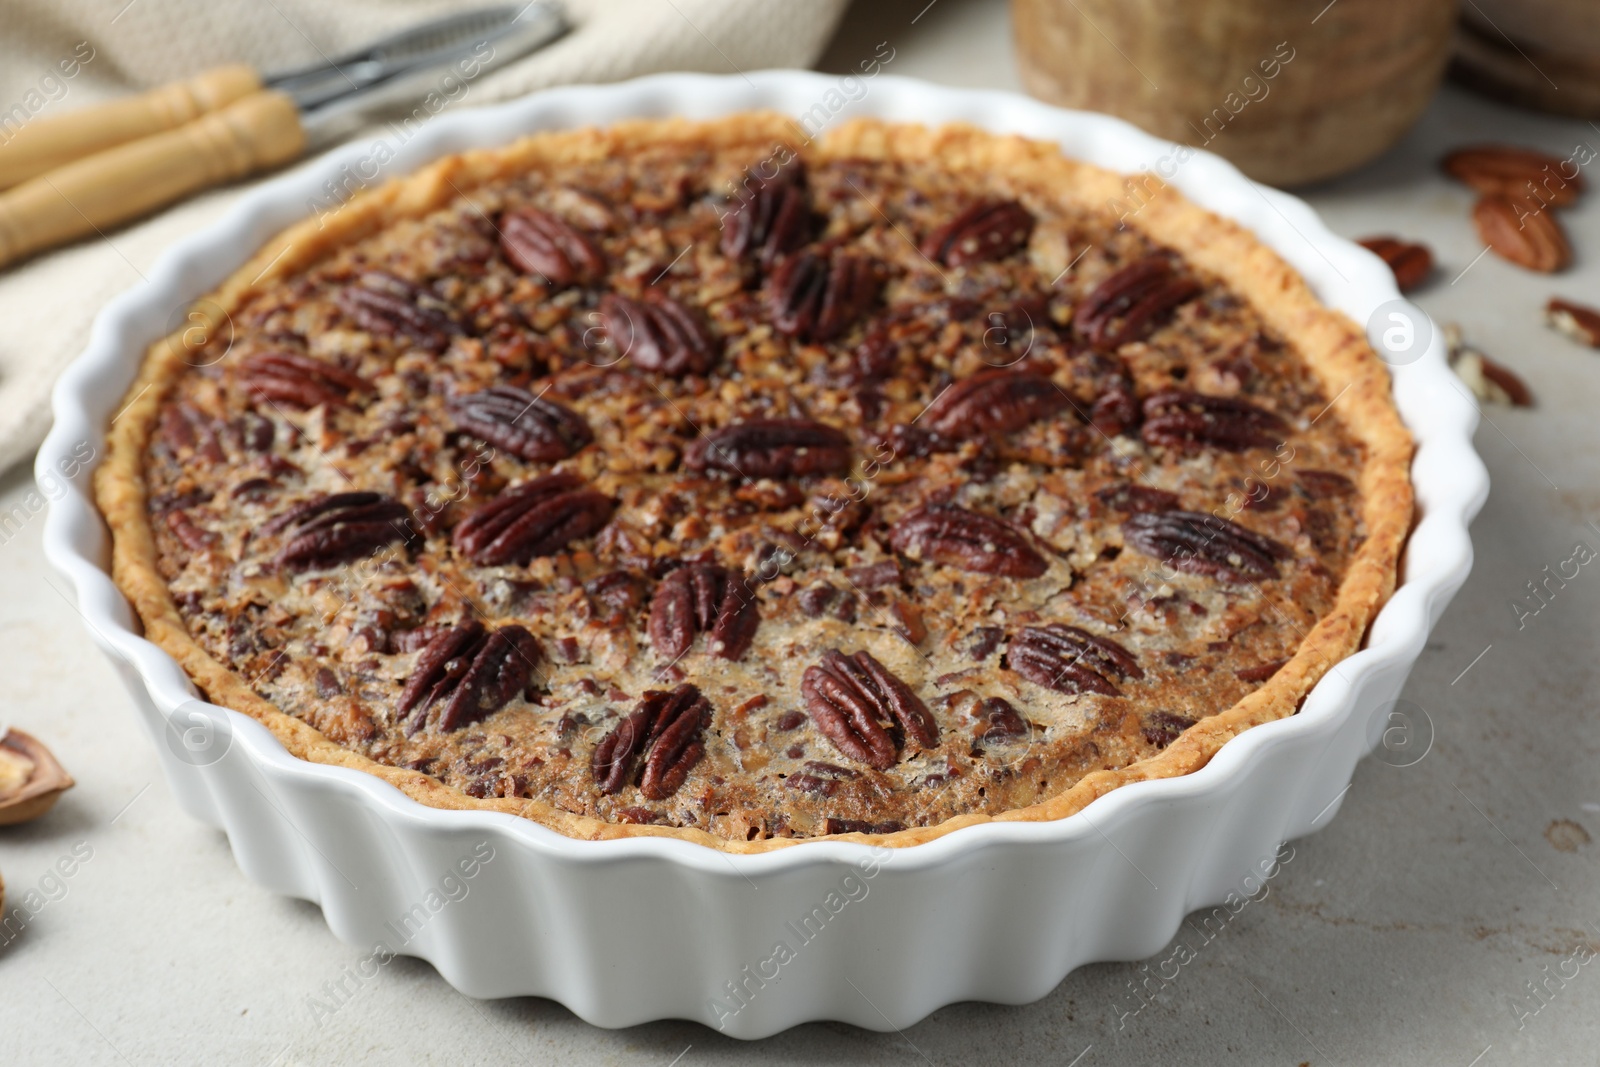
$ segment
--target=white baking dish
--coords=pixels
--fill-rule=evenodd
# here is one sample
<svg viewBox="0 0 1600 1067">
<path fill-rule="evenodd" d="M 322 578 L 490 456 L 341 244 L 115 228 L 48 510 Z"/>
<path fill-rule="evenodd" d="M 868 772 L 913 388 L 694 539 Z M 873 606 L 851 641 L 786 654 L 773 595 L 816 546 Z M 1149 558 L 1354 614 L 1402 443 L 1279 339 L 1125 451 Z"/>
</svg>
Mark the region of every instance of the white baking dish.
<svg viewBox="0 0 1600 1067">
<path fill-rule="evenodd" d="M 88 348 L 56 386 L 54 426 L 36 466 L 55 498 L 44 533 L 48 559 L 72 582 L 91 633 L 121 669 L 184 809 L 225 831 L 245 873 L 273 890 L 320 903 L 334 934 L 351 943 L 426 958 L 455 987 L 472 996 L 544 995 L 603 1027 L 681 1016 L 751 1039 L 809 1020 L 835 1019 L 878 1030 L 906 1027 L 942 1005 L 967 999 L 1020 1003 L 1041 997 L 1082 962 L 1145 957 L 1166 945 L 1186 912 L 1221 901 L 1284 842 L 1328 823 L 1433 625 L 1471 568 L 1468 523 L 1487 495 L 1487 473 L 1470 446 L 1477 412 L 1447 370 L 1439 337 L 1394 371 L 1397 402 L 1419 445 L 1413 470 L 1420 515 L 1397 592 L 1372 625 L 1368 646 L 1324 677 L 1295 717 L 1254 728 L 1227 744 L 1203 770 L 1181 778 L 1126 785 L 1060 822 L 989 822 L 901 851 L 824 840 L 745 857 L 661 837 L 583 843 L 511 815 L 427 809 L 371 775 L 294 759 L 253 719 L 203 703 L 173 659 L 139 635 L 139 623 L 107 574 L 108 536 L 75 463 L 100 446 L 146 345 L 182 322 L 182 308 L 229 274 L 271 236 L 327 200 L 326 181 L 370 174 L 376 145 L 357 141 L 248 194 L 217 224 L 170 249 L 143 284 L 113 301 L 97 318 Z M 560 88 L 497 108 L 441 116 L 393 152 L 380 177 L 394 176 L 442 154 L 506 143 L 524 133 L 645 116 L 706 116 L 770 107 L 819 123 L 857 114 L 931 123 L 959 120 L 1060 143 L 1067 154 L 1118 170 L 1154 169 L 1203 206 L 1241 221 L 1297 268 L 1325 302 L 1364 323 L 1397 294 L 1390 273 L 1373 255 L 1331 234 L 1301 200 L 1253 185 L 1223 160 L 1200 152 L 1175 167 L 1174 148 L 1108 116 L 1063 111 L 1011 94 L 950 89 L 888 76 L 852 83 L 811 73 L 770 72 L 728 77 L 664 75 L 611 86 Z"/>
</svg>

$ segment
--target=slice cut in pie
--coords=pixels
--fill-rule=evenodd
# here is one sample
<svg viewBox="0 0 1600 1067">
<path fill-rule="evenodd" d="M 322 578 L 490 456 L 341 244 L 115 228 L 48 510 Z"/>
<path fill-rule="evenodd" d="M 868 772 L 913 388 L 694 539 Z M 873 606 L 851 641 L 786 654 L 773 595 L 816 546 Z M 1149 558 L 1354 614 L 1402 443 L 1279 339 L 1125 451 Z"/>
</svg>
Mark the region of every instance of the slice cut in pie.
<svg viewBox="0 0 1600 1067">
<path fill-rule="evenodd" d="M 580 839 L 664 834 L 744 853 L 839 833 L 906 846 L 979 821 L 1059 819 L 1121 784 L 1193 772 L 1240 730 L 1294 713 L 1313 683 L 1355 649 L 1393 586 L 1412 511 L 1409 439 L 1391 402 L 1387 373 L 1353 322 L 1321 305 L 1291 268 L 1239 226 L 1162 189 L 1127 215 L 1121 176 L 1064 158 L 1054 146 L 979 131 L 858 121 L 811 142 L 784 117 L 748 113 L 710 122 L 650 121 L 531 137 L 506 148 L 447 158 L 281 234 L 195 310 L 206 323 L 151 348 L 96 483 L 115 536 L 115 574 L 147 628 L 213 701 L 257 717 L 299 758 L 368 770 L 432 807 L 514 812 Z"/>
</svg>

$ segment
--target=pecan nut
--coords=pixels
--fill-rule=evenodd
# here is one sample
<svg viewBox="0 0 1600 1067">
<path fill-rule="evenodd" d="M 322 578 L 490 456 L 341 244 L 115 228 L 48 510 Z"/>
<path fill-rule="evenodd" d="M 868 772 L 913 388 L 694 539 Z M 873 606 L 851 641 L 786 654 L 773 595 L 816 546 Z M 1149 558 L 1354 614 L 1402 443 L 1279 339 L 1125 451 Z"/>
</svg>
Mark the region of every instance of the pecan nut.
<svg viewBox="0 0 1600 1067">
<path fill-rule="evenodd" d="M 1279 659 L 1236 670 L 1234 675 L 1245 682 L 1256 683 L 1267 681 L 1277 674 L 1289 661 L 1288 659 Z"/>
<path fill-rule="evenodd" d="M 1401 293 L 1410 292 L 1424 283 L 1433 271 L 1434 259 L 1430 249 L 1425 245 L 1389 236 L 1373 236 L 1356 242 L 1379 256 L 1391 270 Z"/>
<path fill-rule="evenodd" d="M 570 473 L 550 473 L 503 491 L 497 498 L 479 507 L 456 527 L 451 540 L 457 550 L 480 565 L 525 564 L 535 557 L 553 555 L 563 551 L 570 542 L 595 534 L 608 522 L 616 503 L 611 497 L 587 487 L 582 478 Z"/>
<path fill-rule="evenodd" d="M 1565 233 L 1551 211 L 1498 195 L 1488 195 L 1481 198 L 1474 207 L 1472 217 L 1479 236 L 1489 248 L 1502 258 L 1517 265 L 1536 272 L 1553 273 L 1564 269 L 1571 261 L 1572 251 Z"/>
<path fill-rule="evenodd" d="M 1164 749 L 1180 736 L 1184 731 L 1195 724 L 1196 720 L 1167 711 L 1155 711 L 1144 717 L 1142 728 L 1142 733 L 1145 740 L 1157 749 Z"/>
<path fill-rule="evenodd" d="M 1279 577 L 1278 562 L 1292 558 L 1292 552 L 1279 542 L 1211 514 L 1181 511 L 1135 513 L 1122 523 L 1122 531 L 1127 544 L 1145 555 L 1162 560 L 1175 570 L 1235 582 L 1252 582 Z"/>
<path fill-rule="evenodd" d="M 192 404 L 180 401 L 167 405 L 162 410 L 157 429 L 158 439 L 174 457 L 190 456 L 208 463 L 222 463 L 226 458 L 219 435 L 217 421 Z M 247 415 L 273 429 L 272 422 L 253 412 Z M 239 444 L 244 445 L 241 434 Z"/>
<path fill-rule="evenodd" d="M 554 288 L 593 284 L 605 276 L 606 264 L 603 254 L 589 238 L 558 217 L 532 207 L 526 207 L 504 212 L 499 223 L 500 247 L 507 260 L 522 273 L 544 278 Z"/>
<path fill-rule="evenodd" d="M 370 270 L 362 273 L 356 285 L 343 287 L 335 296 L 335 303 L 363 330 L 378 336 L 407 336 L 427 352 L 442 352 L 460 329 L 447 313 L 447 304 L 404 279 L 384 271 Z"/>
<path fill-rule="evenodd" d="M 987 370 L 954 383 L 940 394 L 927 409 L 923 422 L 928 430 L 951 438 L 964 439 L 1014 431 L 1060 411 L 1070 405 L 1068 397 L 1051 379 L 1041 374 L 1006 370 Z"/>
<path fill-rule="evenodd" d="M 923 559 L 973 572 L 1023 579 L 1038 578 L 1048 570 L 1048 562 L 1033 546 L 1026 534 L 1008 522 L 952 505 L 929 505 L 910 512 L 895 523 L 890 531 L 890 543 L 895 550 L 915 559 Z"/>
<path fill-rule="evenodd" d="M 627 716 L 598 744 L 591 758 L 591 772 L 600 791 L 609 795 L 619 793 L 633 777 L 634 766 L 640 754 L 648 749 L 637 785 L 646 799 L 661 801 L 676 793 L 705 752 L 703 736 L 711 717 L 711 706 L 695 685 L 683 684 L 669 692 L 652 690 L 644 693 L 636 710 Z"/>
<path fill-rule="evenodd" d="M 1585 187 L 1584 180 L 1574 162 L 1529 149 L 1510 146 L 1480 145 L 1454 150 L 1442 160 L 1442 169 L 1483 195 L 1497 195 L 1560 207 L 1574 203 Z M 1573 172 L 1569 175 L 1564 173 L 1569 166 Z"/>
<path fill-rule="evenodd" d="M 452 397 L 446 406 L 457 428 L 531 462 L 553 461 L 568 457 L 593 441 L 593 431 L 582 417 L 567 407 L 512 386 L 500 385 L 481 391 Z"/>
<path fill-rule="evenodd" d="M 640 369 L 676 376 L 706 373 L 716 361 L 718 348 L 715 340 L 702 320 L 685 306 L 658 291 L 647 291 L 643 299 L 636 300 L 613 293 L 606 293 L 600 301 L 599 312 L 606 341 L 620 356 L 625 356 Z"/>
<path fill-rule="evenodd" d="M 439 732 L 450 732 L 478 722 L 497 712 L 520 693 L 530 700 L 535 691 L 537 670 L 544 653 L 537 639 L 522 626 L 508 625 L 489 631 L 477 620 L 470 620 L 436 634 L 420 651 L 413 671 L 396 704 L 397 719 L 415 714 L 407 730 L 413 735 L 425 725 L 432 706 L 442 705 L 434 723 Z"/>
<path fill-rule="evenodd" d="M 1600 348 L 1600 310 L 1560 298 L 1550 298 L 1545 307 L 1546 320 L 1551 327 L 1578 342 L 1593 347 Z"/>
<path fill-rule="evenodd" d="M 1474 348 L 1464 347 L 1451 358 L 1451 367 L 1477 398 L 1485 402 L 1522 407 L 1533 407 L 1535 402 L 1531 389 L 1516 373 Z"/>
<path fill-rule="evenodd" d="M 1197 280 L 1177 272 L 1168 258 L 1155 254 L 1119 270 L 1099 283 L 1073 313 L 1074 330 L 1090 344 L 1105 351 L 1114 351 L 1121 345 L 1147 337 L 1159 320 L 1198 294 L 1202 288 Z"/>
<path fill-rule="evenodd" d="M 837 251 L 830 253 L 808 250 L 786 257 L 770 275 L 766 290 L 768 309 L 774 326 L 779 332 L 808 343 L 829 341 L 844 333 L 871 308 L 878 298 L 883 279 L 875 263 L 865 257 Z"/>
<path fill-rule="evenodd" d="M 1184 390 L 1167 390 L 1148 397 L 1143 404 L 1144 421 L 1140 434 L 1148 444 L 1192 451 L 1208 447 L 1234 452 L 1256 447 L 1269 447 L 1281 442 L 1288 429 L 1287 423 L 1274 413 L 1242 399 L 1210 396 Z"/>
<path fill-rule="evenodd" d="M 1006 665 L 1025 679 L 1060 692 L 1071 694 L 1090 692 L 1108 696 L 1119 695 L 1119 683 L 1131 679 L 1142 679 L 1145 675 L 1134 656 L 1118 643 L 1073 626 L 1058 623 L 1040 627 L 1025 627 L 1009 644 L 1006 655 Z"/>
<path fill-rule="evenodd" d="M 887 448 L 887 458 L 884 462 L 893 462 L 898 459 L 921 458 L 941 452 L 951 452 L 959 450 L 960 442 L 923 427 L 907 424 L 894 424 L 879 443 Z"/>
<path fill-rule="evenodd" d="M 778 261 L 803 247 L 812 238 L 817 222 L 806 197 L 804 166 L 797 160 L 768 178 L 758 177 L 746 194 L 741 194 L 739 204 L 723 216 L 720 246 L 724 255 L 733 260 L 752 261 L 764 271 L 770 270 Z"/>
<path fill-rule="evenodd" d="M 273 534 L 289 530 L 288 538 L 275 558 L 276 566 L 291 571 L 326 568 L 367 556 L 388 544 L 398 541 L 415 546 L 421 539 L 406 508 L 393 498 L 374 492 L 358 491 L 321 496 L 305 502 L 277 516 L 262 527 L 261 533 Z"/>
<path fill-rule="evenodd" d="M 584 583 L 584 591 L 589 601 L 592 617 L 608 625 L 614 625 L 625 621 L 642 603 L 642 594 L 639 582 L 627 570 L 614 570 L 599 575 Z"/>
<path fill-rule="evenodd" d="M 1094 494 L 1097 501 L 1108 508 L 1126 514 L 1178 510 L 1182 504 L 1177 494 L 1157 488 L 1129 483 L 1119 483 L 1099 490 Z"/>
<path fill-rule="evenodd" d="M 217 534 L 198 525 L 188 513 L 182 510 L 166 512 L 165 519 L 168 529 L 179 542 L 190 551 L 197 553 L 206 551 L 216 546 L 219 540 Z"/>
<path fill-rule="evenodd" d="M 719 471 L 747 478 L 786 478 L 820 474 L 840 473 L 849 469 L 851 461 L 850 442 L 843 432 L 831 426 L 804 418 L 765 418 L 744 421 L 714 431 L 698 439 L 685 451 L 684 462 L 688 469 L 698 471 Z"/>
<path fill-rule="evenodd" d="M 699 563 L 680 567 L 664 579 L 653 596 L 647 629 L 651 644 L 659 655 L 669 660 L 675 660 L 688 652 L 697 633 L 708 634 L 708 651 L 721 658 L 738 661 L 749 649 L 760 620 L 757 602 L 746 578 L 717 564 Z"/>
<path fill-rule="evenodd" d="M 895 725 L 922 748 L 933 748 L 938 742 L 938 726 L 922 700 L 902 681 L 864 649 L 848 657 L 833 649 L 825 653 L 820 663 L 807 668 L 802 677 L 801 690 L 807 708 L 821 733 L 844 755 L 880 770 L 893 766 L 897 758 L 896 742 L 889 729 Z"/>
<path fill-rule="evenodd" d="M 1140 420 L 1140 408 L 1134 394 L 1131 382 L 1113 384 L 1095 398 L 1088 416 L 1089 423 L 1102 434 L 1109 438 L 1120 435 L 1137 427 Z"/>
<path fill-rule="evenodd" d="M 920 246 L 922 254 L 936 263 L 957 268 L 972 263 L 1004 259 L 1027 245 L 1035 225 L 1035 216 L 1015 200 L 991 201 L 974 202 L 952 219 L 929 233 Z"/>
<path fill-rule="evenodd" d="M 351 406 L 353 395 L 373 393 L 373 384 L 355 373 L 303 354 L 287 351 L 264 351 L 251 356 L 242 362 L 239 369 L 239 385 L 256 404 L 283 404 L 307 410 L 320 406 L 331 408 Z"/>
<path fill-rule="evenodd" d="M 1001 742 L 1030 735 L 1030 727 L 1011 703 L 1000 697 L 989 697 L 981 701 L 980 725 L 977 734 L 979 741 Z"/>
</svg>

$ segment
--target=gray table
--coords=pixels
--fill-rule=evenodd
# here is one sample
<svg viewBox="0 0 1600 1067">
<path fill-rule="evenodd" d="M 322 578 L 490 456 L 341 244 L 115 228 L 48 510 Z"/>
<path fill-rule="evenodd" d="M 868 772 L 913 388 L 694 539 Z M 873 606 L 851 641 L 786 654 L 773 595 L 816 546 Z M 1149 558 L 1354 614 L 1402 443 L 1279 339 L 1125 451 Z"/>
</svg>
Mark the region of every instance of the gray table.
<svg viewBox="0 0 1600 1067">
<path fill-rule="evenodd" d="M 41 557 L 39 517 L 0 532 L 0 677 L 6 681 L 3 715 L 48 739 L 81 782 L 46 820 L 0 833 L 0 862 L 15 902 L 32 886 L 46 902 L 0 957 L 0 1058 L 7 1063 L 448 1063 L 504 1061 L 667 1064 L 790 1062 L 1120 1064 L 1124 1063 L 1369 1064 L 1594 1064 L 1600 1055 L 1600 966 L 1570 963 L 1600 949 L 1600 844 L 1600 735 L 1594 725 L 1600 578 L 1586 569 L 1520 630 L 1512 603 L 1545 566 L 1568 558 L 1579 540 L 1599 550 L 1600 358 L 1541 327 L 1537 310 L 1553 291 L 1600 301 L 1600 195 L 1565 216 L 1581 254 L 1578 268 L 1551 281 L 1485 257 L 1451 285 L 1481 250 L 1466 220 L 1469 195 L 1438 177 L 1433 164 L 1446 146 L 1498 136 L 1566 153 L 1578 137 L 1600 146 L 1600 131 L 1581 123 L 1538 119 L 1448 89 L 1405 143 L 1359 174 L 1311 192 L 1309 199 L 1346 236 L 1392 231 L 1427 241 L 1443 261 L 1439 277 L 1417 302 L 1524 375 L 1540 399 L 1536 410 L 1490 409 L 1477 437 L 1495 488 L 1474 532 L 1478 564 L 1420 660 L 1405 695 L 1428 712 L 1436 735 L 1426 759 L 1402 769 L 1369 759 L 1330 827 L 1300 843 L 1263 900 L 1245 909 L 1136 1015 L 1130 985 L 1147 977 L 1136 963 L 1083 967 L 1040 1003 L 1016 1009 L 972 1004 L 948 1007 L 903 1034 L 876 1034 L 833 1023 L 805 1026 L 753 1047 L 685 1022 L 599 1032 L 546 1000 L 479 1003 L 454 992 L 426 964 L 401 958 L 365 982 L 347 972 L 363 953 L 332 938 L 315 906 L 267 894 L 240 875 L 221 834 L 193 823 L 175 807 L 125 695 Z M 858 6 L 822 65 L 844 73 L 886 39 L 897 49 L 891 71 L 966 85 L 1015 87 L 1003 3 L 941 0 L 912 22 L 927 0 Z M 0 511 L 30 510 L 25 471 L 0 479 Z M 310 1000 L 343 1004 L 320 1022 Z M 50 873 L 77 849 L 70 879 Z"/>
</svg>

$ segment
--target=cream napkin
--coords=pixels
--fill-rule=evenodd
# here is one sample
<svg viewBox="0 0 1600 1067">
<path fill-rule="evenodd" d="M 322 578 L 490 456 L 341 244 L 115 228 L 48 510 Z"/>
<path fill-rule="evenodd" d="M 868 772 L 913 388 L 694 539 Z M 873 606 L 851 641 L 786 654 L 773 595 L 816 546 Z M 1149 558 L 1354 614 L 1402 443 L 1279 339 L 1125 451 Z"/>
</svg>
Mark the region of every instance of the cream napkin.
<svg viewBox="0 0 1600 1067">
<path fill-rule="evenodd" d="M 247 62 L 266 72 L 301 65 L 449 11 L 490 4 L 490 0 L 268 0 L 0 0 L 0 123 L 27 121 L 132 90 L 162 83 L 228 62 Z M 820 55 L 849 0 L 565 0 L 573 31 L 564 39 L 472 84 L 453 106 L 476 106 L 503 101 L 543 87 L 573 82 L 606 82 L 670 69 L 729 73 L 769 67 L 806 67 Z M 84 347 L 93 316 L 109 298 L 135 284 L 167 245 L 219 217 L 246 185 L 206 194 L 128 228 L 35 259 L 0 274 L 0 472 L 30 455 L 49 426 L 49 389 L 62 368 Z"/>
</svg>

